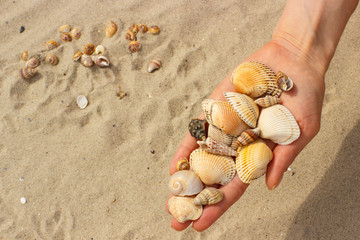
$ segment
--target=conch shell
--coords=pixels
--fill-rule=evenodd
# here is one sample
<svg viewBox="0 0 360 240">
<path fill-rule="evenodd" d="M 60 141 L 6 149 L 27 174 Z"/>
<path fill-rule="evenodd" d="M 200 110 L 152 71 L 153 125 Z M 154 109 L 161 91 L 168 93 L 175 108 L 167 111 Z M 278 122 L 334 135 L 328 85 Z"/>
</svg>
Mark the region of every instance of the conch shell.
<svg viewBox="0 0 360 240">
<path fill-rule="evenodd" d="M 276 77 L 275 73 L 271 69 L 265 65 L 257 62 L 249 61 L 251 62 L 245 62 L 241 64 L 236 68 L 232 74 L 231 80 L 234 85 L 237 92 L 248 95 L 249 96 L 255 98 L 259 97 L 264 94 L 276 95 L 280 95 L 281 91 L 277 86 Z"/>
<path fill-rule="evenodd" d="M 205 141 L 206 139 L 206 124 L 205 126 L 206 120 L 198 119 L 192 119 L 189 124 L 188 128 L 191 135 L 192 136 L 197 139 L 200 140 Z"/>
<path fill-rule="evenodd" d="M 256 128 L 257 121 L 259 114 L 259 109 L 257 105 L 254 101 L 253 99 L 248 96 L 247 95 L 234 92 L 224 92 L 224 95 L 226 99 L 234 110 L 236 111 L 238 115 L 246 124 L 252 128 Z"/>
<path fill-rule="evenodd" d="M 264 108 L 269 107 L 273 105 L 278 104 L 280 102 L 280 98 L 276 96 L 266 95 L 266 96 L 259 98 L 255 100 L 255 103 Z"/>
<path fill-rule="evenodd" d="M 237 154 L 236 150 L 235 150 L 229 146 L 221 142 L 219 142 L 209 137 L 205 140 L 207 141 L 198 141 L 197 143 L 200 147 L 200 149 L 207 151 L 211 153 L 219 155 L 232 156 L 236 156 Z"/>
<path fill-rule="evenodd" d="M 228 102 L 219 100 L 211 99 L 205 99 L 202 103 L 202 108 L 206 119 L 209 123 L 214 125 L 229 134 L 237 136 L 241 134 L 245 130 L 250 127 L 241 119 L 237 113 L 231 106 Z"/>
<path fill-rule="evenodd" d="M 105 30 L 106 36 L 110 38 L 114 36 L 117 31 L 117 25 L 112 21 L 110 21 L 107 25 Z"/>
<path fill-rule="evenodd" d="M 170 178 L 169 184 L 169 188 L 171 193 L 177 196 L 189 196 L 197 194 L 204 188 L 203 184 L 200 179 L 193 171 L 189 170 L 182 170 L 173 174 Z"/>
<path fill-rule="evenodd" d="M 266 172 L 268 163 L 272 160 L 273 154 L 271 150 L 265 143 L 262 139 L 257 139 L 256 141 L 248 145 L 241 147 L 238 151 L 238 155 L 236 158 L 236 167 L 238 175 L 241 181 L 245 183 L 251 183 L 251 181 L 261 176 Z"/>
<path fill-rule="evenodd" d="M 282 105 L 277 104 L 267 108 L 262 109 L 259 118 L 257 127 L 261 129 L 260 137 L 264 139 L 269 139 L 278 144 L 283 145 L 291 144 L 291 143 L 299 138 L 300 134 L 300 130 L 298 125 L 295 119 L 291 113 L 287 108 Z"/>
<path fill-rule="evenodd" d="M 194 197 L 188 197 L 172 196 L 168 201 L 168 208 L 171 214 L 178 222 L 183 223 L 186 221 L 191 220 L 195 220 L 199 218 L 201 216 L 203 209 L 202 205 L 198 206 L 195 205 L 193 201 L 194 201 Z"/>
<path fill-rule="evenodd" d="M 200 178 L 203 183 L 207 185 L 219 184 L 224 185 L 231 181 L 235 174 L 235 165 L 234 161 L 232 157 L 226 156 L 216 155 L 200 149 L 196 149 L 191 153 L 190 158 L 190 167 Z"/>
<path fill-rule="evenodd" d="M 215 204 L 219 202 L 223 199 L 223 194 L 221 190 L 213 187 L 207 187 L 201 191 L 194 199 L 194 203 L 196 206 L 205 205 L 210 205 Z"/>
</svg>

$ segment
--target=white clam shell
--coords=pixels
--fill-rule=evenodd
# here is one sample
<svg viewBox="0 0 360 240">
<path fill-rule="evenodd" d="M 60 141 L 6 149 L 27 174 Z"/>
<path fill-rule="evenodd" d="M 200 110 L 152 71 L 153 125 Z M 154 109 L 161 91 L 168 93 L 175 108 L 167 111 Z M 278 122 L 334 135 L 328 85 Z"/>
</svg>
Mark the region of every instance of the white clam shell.
<svg viewBox="0 0 360 240">
<path fill-rule="evenodd" d="M 282 105 L 277 104 L 267 108 L 262 109 L 259 118 L 258 123 L 258 127 L 261 130 L 260 137 L 264 139 L 269 139 L 278 144 L 283 145 L 291 144 L 291 143 L 299 138 L 300 134 L 300 130 L 298 125 L 295 119 L 291 113 L 287 108 Z"/>
<path fill-rule="evenodd" d="M 188 220 L 195 220 L 199 218 L 201 216 L 203 209 L 202 205 L 198 206 L 195 205 L 193 201 L 194 201 L 194 197 L 188 197 L 172 196 L 168 201 L 168 208 L 171 214 L 178 222 L 183 223 L 187 221 Z"/>
<path fill-rule="evenodd" d="M 193 171 L 187 170 L 182 170 L 175 173 L 170 177 L 169 186 L 170 192 L 175 195 L 180 196 L 189 196 L 197 194 L 204 188 L 203 184 L 200 179 Z"/>
<path fill-rule="evenodd" d="M 235 168 L 235 164 L 233 158 L 228 156 L 216 155 L 200 149 L 196 149 L 191 153 L 190 158 L 190 169 L 194 171 L 200 178 L 203 183 L 207 185 L 219 184 L 224 185 L 231 181 L 234 176 L 236 171 Z"/>
<path fill-rule="evenodd" d="M 88 101 L 86 97 L 82 95 L 79 95 L 77 98 L 77 104 L 79 107 L 79 108 L 83 109 L 88 105 Z"/>
</svg>

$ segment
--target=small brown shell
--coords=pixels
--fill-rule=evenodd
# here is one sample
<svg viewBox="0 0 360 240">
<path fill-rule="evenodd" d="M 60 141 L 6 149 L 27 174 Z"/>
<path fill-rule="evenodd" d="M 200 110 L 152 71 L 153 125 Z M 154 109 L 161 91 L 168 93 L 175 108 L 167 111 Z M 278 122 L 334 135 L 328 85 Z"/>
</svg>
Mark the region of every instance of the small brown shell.
<svg viewBox="0 0 360 240">
<path fill-rule="evenodd" d="M 93 60 L 91 56 L 87 55 L 85 55 L 85 54 L 81 56 L 81 63 L 86 67 L 90 67 L 94 65 L 94 64 Z"/>
<path fill-rule="evenodd" d="M 71 42 L 72 41 L 72 37 L 70 33 L 63 33 L 61 37 L 61 39 L 65 42 Z"/>
<path fill-rule="evenodd" d="M 206 130 L 206 120 L 198 119 L 192 119 L 189 124 L 188 128 L 191 135 L 192 136 L 197 139 L 203 141 L 205 141 L 207 137 Z"/>
<path fill-rule="evenodd" d="M 47 41 L 45 45 L 46 50 L 52 50 L 56 48 L 57 46 L 58 48 L 58 43 L 55 41 L 49 40 L 51 41 Z"/>
<path fill-rule="evenodd" d="M 29 60 L 28 59 L 28 55 L 29 57 L 28 51 L 24 51 L 21 56 L 21 59 L 25 61 Z"/>
<path fill-rule="evenodd" d="M 32 68 L 36 68 L 37 67 L 41 64 L 40 60 L 36 57 L 31 57 L 26 63 L 26 67 Z"/>
<path fill-rule="evenodd" d="M 86 44 L 83 49 L 83 52 L 87 55 L 91 55 L 93 52 L 94 54 L 95 48 L 94 44 Z"/>
<path fill-rule="evenodd" d="M 179 159 L 176 165 L 176 169 L 179 171 L 184 170 L 189 170 L 190 168 L 190 164 L 187 158 L 183 158 Z"/>
<path fill-rule="evenodd" d="M 145 24 L 141 24 L 137 27 L 139 27 L 139 31 L 144 34 L 145 33 L 149 30 L 148 29 L 146 25 Z"/>
<path fill-rule="evenodd" d="M 107 25 L 105 30 L 106 36 L 110 38 L 114 36 L 117 31 L 117 25 L 112 21 L 110 21 Z"/>
<path fill-rule="evenodd" d="M 59 31 L 60 29 L 60 33 L 69 33 L 71 29 L 71 27 L 70 26 L 66 24 L 67 25 L 64 25 L 60 26 Z"/>
<path fill-rule="evenodd" d="M 45 62 L 50 63 L 50 64 L 55 66 L 56 65 L 57 65 L 59 60 L 58 60 L 57 56 L 53 54 L 50 54 L 45 57 Z"/>
<path fill-rule="evenodd" d="M 31 68 L 27 67 L 20 70 L 20 76 L 24 79 L 29 79 L 36 75 L 37 71 L 37 69 L 35 68 Z"/>
<path fill-rule="evenodd" d="M 136 35 L 134 32 L 130 31 L 128 31 L 125 35 L 125 39 L 132 41 L 136 41 L 137 40 Z"/>
<path fill-rule="evenodd" d="M 93 60 L 95 64 L 96 65 L 100 67 L 108 67 L 110 63 L 108 59 L 104 56 L 102 55 L 98 55 L 94 57 Z"/>
<path fill-rule="evenodd" d="M 129 27 L 129 31 L 131 31 L 135 34 L 137 34 L 139 31 L 139 26 L 136 24 L 134 24 Z"/>
<path fill-rule="evenodd" d="M 196 206 L 205 205 L 210 205 L 215 204 L 219 202 L 223 199 L 223 194 L 221 190 L 216 188 L 210 187 L 208 187 L 204 189 L 194 198 L 194 203 Z"/>
<path fill-rule="evenodd" d="M 81 51 L 76 52 L 73 56 L 73 61 L 75 62 L 79 60 L 83 54 Z"/>
<path fill-rule="evenodd" d="M 276 79 L 277 77 L 277 84 L 279 88 L 283 91 L 290 91 L 293 87 L 293 82 L 288 76 L 283 73 L 279 71 L 277 74 Z"/>
<path fill-rule="evenodd" d="M 150 61 L 149 65 L 148 66 L 148 72 L 150 73 L 158 69 L 162 66 L 162 63 L 160 59 L 158 59 Z"/>
<path fill-rule="evenodd" d="M 158 26 L 154 25 L 149 27 L 149 32 L 153 34 L 159 34 L 160 32 L 160 28 Z"/>
<path fill-rule="evenodd" d="M 129 43 L 129 47 L 128 47 L 130 51 L 130 52 L 134 53 L 132 52 L 136 52 L 140 50 L 141 46 L 141 44 L 137 41 L 132 41 Z"/>
<path fill-rule="evenodd" d="M 81 36 L 81 32 L 79 28 L 75 28 L 71 30 L 71 35 L 74 39 L 78 40 Z"/>
</svg>

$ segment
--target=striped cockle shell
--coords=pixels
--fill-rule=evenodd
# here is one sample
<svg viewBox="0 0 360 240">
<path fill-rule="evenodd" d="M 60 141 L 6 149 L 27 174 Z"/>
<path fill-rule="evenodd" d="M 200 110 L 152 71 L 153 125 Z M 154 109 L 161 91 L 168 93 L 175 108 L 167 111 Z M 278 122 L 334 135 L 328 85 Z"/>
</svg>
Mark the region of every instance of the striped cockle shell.
<svg viewBox="0 0 360 240">
<path fill-rule="evenodd" d="M 257 105 L 252 98 L 244 94 L 233 92 L 224 92 L 224 95 L 226 99 L 231 106 L 237 113 L 240 118 L 249 126 L 252 128 L 256 128 L 257 121 L 259 114 L 259 109 Z M 243 131 L 246 130 L 245 128 Z"/>
<path fill-rule="evenodd" d="M 31 57 L 26 63 L 26 67 L 32 68 L 36 68 L 37 67 L 41 64 L 40 60 L 36 57 Z"/>
<path fill-rule="evenodd" d="M 237 142 L 236 149 L 239 147 L 247 145 L 253 142 L 258 138 L 260 134 L 260 129 L 258 128 L 254 128 L 256 129 L 248 129 L 246 130 L 237 138 Z"/>
<path fill-rule="evenodd" d="M 188 127 L 189 133 L 190 131 L 191 136 L 199 140 L 205 141 L 207 136 L 206 135 L 206 120 L 198 119 L 192 119 L 189 124 Z"/>
<path fill-rule="evenodd" d="M 277 84 L 279 88 L 283 91 L 290 91 L 293 87 L 293 82 L 288 76 L 283 73 L 279 71 L 277 74 Z"/>
<path fill-rule="evenodd" d="M 226 133 L 220 129 L 215 126 L 211 124 L 210 124 L 208 128 L 208 136 L 218 142 L 221 142 L 227 145 L 227 146 L 231 146 L 236 143 L 236 136 L 229 134 Z M 234 148 L 235 150 L 238 148 Z"/>
<path fill-rule="evenodd" d="M 223 199 L 223 194 L 221 190 L 213 187 L 205 187 L 194 199 L 194 203 L 196 206 L 203 205 L 210 205 L 215 204 L 219 202 Z"/>
<path fill-rule="evenodd" d="M 190 164 L 187 158 L 182 158 L 178 160 L 176 165 L 176 169 L 179 171 L 184 170 L 189 170 L 190 168 Z"/>
<path fill-rule="evenodd" d="M 200 149 L 196 149 L 191 153 L 190 158 L 190 169 L 194 171 L 199 177 L 203 183 L 207 185 L 218 184 L 224 185 L 231 181 L 235 174 L 235 164 L 233 158 L 228 156 L 216 155 Z"/>
<path fill-rule="evenodd" d="M 242 147 L 238 149 L 238 155 L 236 158 L 236 169 L 239 177 L 242 182 L 247 183 L 251 183 L 252 180 L 256 179 L 266 173 L 268 163 L 272 160 L 273 154 L 271 150 L 262 139 L 258 139 L 252 143 Z"/>
<path fill-rule="evenodd" d="M 29 79 L 36 75 L 37 71 L 37 70 L 38 69 L 34 68 L 27 67 L 20 70 L 20 76 L 24 79 Z"/>
<path fill-rule="evenodd" d="M 237 136 L 241 134 L 245 130 L 249 128 L 249 127 L 231 106 L 228 102 L 219 100 L 211 99 L 205 99 L 202 103 L 202 108 L 206 119 L 209 123 L 214 125 L 229 134 Z"/>
<path fill-rule="evenodd" d="M 269 107 L 273 105 L 278 104 L 280 102 L 280 98 L 276 96 L 268 95 L 265 96 L 260 98 L 259 98 L 255 100 L 255 103 L 264 108 Z"/>
<path fill-rule="evenodd" d="M 254 98 L 258 97 L 264 94 L 279 95 L 281 92 L 277 85 L 275 73 L 267 66 L 257 62 L 251 61 L 249 62 L 245 62 L 239 65 L 233 72 L 231 78 L 232 82 L 234 85 L 237 92 L 247 95 Z"/>
<path fill-rule="evenodd" d="M 267 108 L 262 109 L 259 118 L 257 127 L 260 128 L 261 134 L 260 132 L 260 137 L 264 139 L 269 139 L 278 144 L 283 145 L 287 145 L 298 139 L 300 135 L 300 130 L 298 125 L 294 117 L 290 111 L 283 105 L 278 104 Z"/>
<path fill-rule="evenodd" d="M 199 218 L 201 216 L 203 209 L 202 205 L 198 206 L 195 205 L 193 201 L 194 201 L 194 197 L 190 197 L 172 196 L 168 201 L 168 208 L 171 214 L 178 222 L 183 223 L 189 220 L 195 220 Z"/>
<path fill-rule="evenodd" d="M 189 170 L 182 170 L 173 174 L 170 178 L 169 184 L 169 188 L 171 193 L 177 196 L 189 196 L 197 194 L 204 188 L 203 184 L 200 179 L 193 171 Z"/>
<path fill-rule="evenodd" d="M 211 153 L 219 155 L 232 156 L 236 156 L 237 153 L 236 150 L 235 150 L 229 146 L 221 142 L 219 142 L 209 137 L 205 140 L 207 141 L 198 141 L 197 144 L 198 144 L 200 149 L 207 151 Z"/>
</svg>

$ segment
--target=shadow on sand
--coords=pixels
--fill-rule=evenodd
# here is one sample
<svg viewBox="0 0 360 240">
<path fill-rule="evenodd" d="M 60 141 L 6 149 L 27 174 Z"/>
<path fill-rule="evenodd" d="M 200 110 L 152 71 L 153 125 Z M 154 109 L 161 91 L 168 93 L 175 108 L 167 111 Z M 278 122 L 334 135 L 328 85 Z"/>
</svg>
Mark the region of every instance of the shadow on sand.
<svg viewBox="0 0 360 240">
<path fill-rule="evenodd" d="M 345 139 L 337 155 L 334 163 L 325 174 L 319 185 L 315 188 L 306 200 L 300 207 L 296 215 L 294 222 L 288 231 L 286 239 L 290 240 L 299 239 L 347 239 L 360 239 L 360 121 L 359 121 Z"/>
</svg>

